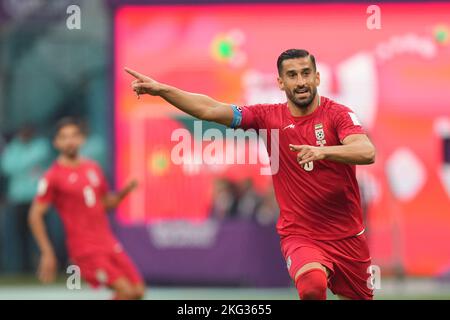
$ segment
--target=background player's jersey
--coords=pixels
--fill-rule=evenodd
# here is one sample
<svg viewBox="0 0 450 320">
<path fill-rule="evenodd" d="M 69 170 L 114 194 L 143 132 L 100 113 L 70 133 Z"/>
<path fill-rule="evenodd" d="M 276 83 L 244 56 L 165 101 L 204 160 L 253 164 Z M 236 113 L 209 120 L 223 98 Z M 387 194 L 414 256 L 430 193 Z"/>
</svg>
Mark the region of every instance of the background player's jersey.
<svg viewBox="0 0 450 320">
<path fill-rule="evenodd" d="M 53 204 L 56 208 L 61 217 L 65 231 L 69 254 L 73 258 L 79 257 L 90 254 L 107 253 L 115 250 L 120 250 L 120 245 L 111 232 L 108 219 L 101 199 L 107 193 L 108 189 L 106 180 L 100 168 L 94 161 L 83 159 L 79 165 L 75 167 L 64 166 L 56 160 L 40 181 L 36 201 Z"/>
<path fill-rule="evenodd" d="M 277 225 L 277 229 L 280 236 L 301 235 L 320 240 L 331 240 L 344 238 L 358 234 L 364 229 L 362 219 L 359 189 L 355 175 L 355 166 L 324 160 L 311 162 L 301 168 L 296 159 L 297 153 L 289 150 L 289 144 L 299 145 L 324 146 L 340 145 L 347 135 L 365 133 L 355 115 L 350 109 L 327 98 L 321 96 L 321 102 L 314 112 L 309 115 L 300 117 L 293 117 L 288 108 L 287 103 L 281 104 L 245 106 L 241 108 L 242 116 L 241 128 L 268 129 L 267 145 L 269 153 L 273 155 L 275 150 L 271 150 L 271 129 L 278 129 L 279 137 L 279 170 L 273 177 L 274 189 L 280 209 L 280 215 Z"/>
</svg>

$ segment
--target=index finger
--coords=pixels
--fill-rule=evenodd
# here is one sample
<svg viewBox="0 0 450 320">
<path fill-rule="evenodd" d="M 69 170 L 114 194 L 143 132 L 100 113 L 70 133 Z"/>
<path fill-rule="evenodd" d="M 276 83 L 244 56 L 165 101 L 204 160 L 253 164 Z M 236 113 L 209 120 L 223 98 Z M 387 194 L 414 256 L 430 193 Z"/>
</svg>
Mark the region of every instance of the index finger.
<svg viewBox="0 0 450 320">
<path fill-rule="evenodd" d="M 291 151 L 301 151 L 303 147 L 303 145 L 297 145 L 289 144 L 289 149 L 290 147 Z"/>
<path fill-rule="evenodd" d="M 133 70 L 126 67 L 125 66 L 125 71 L 134 77 L 141 80 L 145 80 L 146 78 L 146 76 L 142 74 L 141 74 L 138 72 Z"/>
</svg>

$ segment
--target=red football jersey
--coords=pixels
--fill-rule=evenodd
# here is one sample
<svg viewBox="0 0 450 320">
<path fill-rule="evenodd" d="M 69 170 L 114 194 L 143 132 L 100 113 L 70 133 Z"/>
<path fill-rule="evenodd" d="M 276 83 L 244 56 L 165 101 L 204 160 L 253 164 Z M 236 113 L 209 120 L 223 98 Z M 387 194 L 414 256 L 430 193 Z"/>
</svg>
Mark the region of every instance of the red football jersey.
<svg viewBox="0 0 450 320">
<path fill-rule="evenodd" d="M 279 169 L 273 176 L 274 189 L 280 209 L 280 214 L 277 225 L 278 232 L 282 237 L 290 235 L 302 235 L 318 240 L 334 240 L 356 235 L 364 230 L 362 218 L 359 189 L 355 174 L 355 166 L 324 160 L 311 162 L 301 168 L 296 159 L 297 153 L 289 150 L 289 144 L 299 145 L 326 146 L 340 145 L 347 135 L 365 133 L 352 110 L 325 97 L 321 97 L 320 105 L 310 115 L 298 117 L 292 116 L 286 103 L 282 104 L 266 104 L 241 107 L 242 119 L 240 127 L 244 129 L 267 129 L 267 148 L 272 157 L 275 150 L 271 150 L 271 137 L 274 133 L 273 129 L 278 129 L 279 141 Z"/>
<path fill-rule="evenodd" d="M 79 165 L 75 167 L 64 166 L 56 160 L 40 180 L 36 200 L 41 202 L 54 204 L 61 218 L 64 226 L 69 255 L 74 258 L 90 254 L 107 253 L 120 250 L 120 245 L 111 232 L 105 209 L 101 200 L 108 190 L 107 182 L 100 168 L 94 161 L 83 159 Z"/>
</svg>

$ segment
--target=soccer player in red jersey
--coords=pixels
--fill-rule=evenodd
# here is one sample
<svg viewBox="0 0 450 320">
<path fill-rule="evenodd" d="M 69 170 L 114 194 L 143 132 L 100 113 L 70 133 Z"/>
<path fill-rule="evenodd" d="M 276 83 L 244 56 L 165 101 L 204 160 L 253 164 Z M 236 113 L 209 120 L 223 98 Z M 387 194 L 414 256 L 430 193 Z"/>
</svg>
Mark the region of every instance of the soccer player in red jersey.
<svg viewBox="0 0 450 320">
<path fill-rule="evenodd" d="M 278 134 L 278 150 L 274 150 L 268 142 L 268 153 L 279 152 L 279 170 L 273 173 L 273 184 L 280 211 L 277 228 L 281 241 L 281 247 L 290 275 L 296 286 L 300 299 L 326 299 L 326 287 L 342 299 L 373 299 L 373 291 L 369 282 L 371 259 L 364 232 L 358 184 L 355 175 L 355 164 L 372 164 L 375 159 L 375 148 L 368 138 L 352 110 L 330 99 L 318 96 L 317 89 L 320 83 L 320 75 L 316 68 L 315 58 L 305 50 L 291 49 L 280 54 L 277 63 L 279 88 L 286 93 L 287 103 L 240 106 L 219 102 L 205 95 L 190 93 L 156 81 L 126 67 L 127 72 L 136 78 L 131 85 L 136 94 L 149 94 L 161 97 L 179 109 L 202 120 L 212 121 L 235 128 L 267 129 L 267 141 L 271 141 L 270 134 Z"/>
<path fill-rule="evenodd" d="M 55 206 L 62 220 L 64 226 L 69 256 L 73 263 L 80 268 L 81 277 L 94 287 L 104 285 L 115 291 L 114 299 L 140 299 L 144 296 L 145 285 L 137 269 L 111 231 L 105 210 L 115 208 L 127 194 L 133 190 L 137 184 L 134 180 L 118 193 L 109 192 L 106 180 L 100 167 L 94 161 L 79 157 L 79 150 L 84 140 L 84 136 L 80 125 L 75 119 L 65 118 L 58 123 L 54 140 L 54 144 L 60 155 L 40 180 L 37 194 L 30 210 L 29 222 L 31 229 L 40 249 L 41 253 L 38 276 L 42 282 L 47 283 L 54 280 L 56 273 L 57 260 L 45 227 L 44 216 L 51 205 Z"/>
</svg>

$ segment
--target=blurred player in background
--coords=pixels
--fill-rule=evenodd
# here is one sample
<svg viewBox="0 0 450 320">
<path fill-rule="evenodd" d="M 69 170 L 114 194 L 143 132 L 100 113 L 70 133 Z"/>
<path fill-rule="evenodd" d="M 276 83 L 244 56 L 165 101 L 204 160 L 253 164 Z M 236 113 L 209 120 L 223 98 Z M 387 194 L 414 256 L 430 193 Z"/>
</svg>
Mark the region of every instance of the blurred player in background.
<svg viewBox="0 0 450 320">
<path fill-rule="evenodd" d="M 59 156 L 40 181 L 37 194 L 30 210 L 29 224 L 40 249 L 41 255 L 38 273 L 39 279 L 45 283 L 53 281 L 56 275 L 57 260 L 45 227 L 44 218 L 51 204 L 55 206 L 62 219 L 66 235 L 69 256 L 74 264 L 80 268 L 82 278 L 94 287 L 105 285 L 115 291 L 114 299 L 141 299 L 145 291 L 145 285 L 138 271 L 113 234 L 105 211 L 114 208 L 138 185 L 134 180 L 118 193 L 109 192 L 106 180 L 100 167 L 93 161 L 79 156 L 79 150 L 84 140 L 84 135 L 80 123 L 70 118 L 63 118 L 57 125 L 54 141 L 54 145 L 59 152 Z"/>
<path fill-rule="evenodd" d="M 325 97 L 318 97 L 317 88 L 320 83 L 320 75 L 316 68 L 315 58 L 305 50 L 291 49 L 280 54 L 277 63 L 279 88 L 286 92 L 287 102 L 278 104 L 264 104 L 239 107 L 235 105 L 219 102 L 205 95 L 190 93 L 156 81 L 126 67 L 127 72 L 136 78 L 132 83 L 133 90 L 138 94 L 148 94 L 161 97 L 179 109 L 201 120 L 213 121 L 233 128 L 254 129 L 268 129 L 267 142 L 271 141 L 271 130 L 276 130 L 279 135 L 279 150 L 273 150 L 268 144 L 268 153 L 279 152 L 279 171 L 273 175 L 274 190 L 280 209 L 277 230 L 281 238 L 281 249 L 286 260 L 289 272 L 295 284 L 301 299 L 326 299 L 326 287 L 343 299 L 373 299 L 373 292 L 368 280 L 371 260 L 364 232 L 359 190 L 355 174 L 355 164 L 373 164 L 375 157 L 375 148 L 369 140 L 354 113 L 348 108 Z"/>
</svg>

